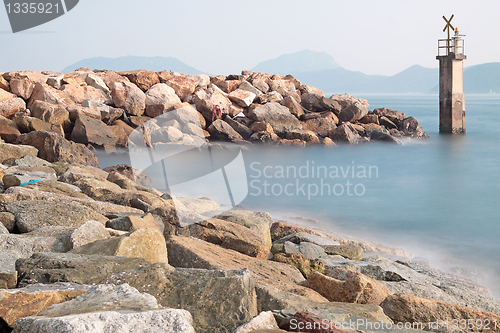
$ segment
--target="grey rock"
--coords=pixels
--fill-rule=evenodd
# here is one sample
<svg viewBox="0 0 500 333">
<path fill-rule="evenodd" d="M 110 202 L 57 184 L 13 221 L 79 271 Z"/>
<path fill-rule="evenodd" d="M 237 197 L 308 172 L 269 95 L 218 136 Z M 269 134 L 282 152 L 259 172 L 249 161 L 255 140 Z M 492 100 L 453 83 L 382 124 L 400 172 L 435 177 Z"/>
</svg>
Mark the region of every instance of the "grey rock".
<svg viewBox="0 0 500 333">
<path fill-rule="evenodd" d="M 161 333 L 167 332 L 178 333 L 196 333 L 192 325 L 192 317 L 188 311 L 176 309 L 163 309 L 150 311 L 127 313 L 111 311 L 67 316 L 63 317 L 47 318 L 28 317 L 19 319 L 14 326 L 14 332 L 21 333 L 37 332 L 40 333 L 85 333 L 90 332 L 97 333 L 114 332 L 112 333 L 125 332 L 138 332 Z"/>
<path fill-rule="evenodd" d="M 271 311 L 266 311 L 261 313 L 246 324 L 242 325 L 232 332 L 235 333 L 248 333 L 253 332 L 256 330 L 278 330 L 279 328 L 275 318 Z"/>
<path fill-rule="evenodd" d="M 5 227 L 3 223 L 0 223 L 0 235 L 3 234 L 10 234 L 9 230 Z"/>
<path fill-rule="evenodd" d="M 53 164 L 35 156 L 30 155 L 26 155 L 16 160 L 12 163 L 12 166 L 19 166 L 36 167 L 45 166 L 49 167 L 53 167 L 54 165 Z"/>
<path fill-rule="evenodd" d="M 274 221 L 271 216 L 267 213 L 263 212 L 256 212 L 241 210 L 231 210 L 215 216 L 215 218 L 239 224 L 244 226 L 258 233 L 261 237 L 265 245 L 270 249 L 272 245 L 270 230 L 270 226 Z"/>
<path fill-rule="evenodd" d="M 372 131 L 370 135 L 370 139 L 374 141 L 379 141 L 391 143 L 396 144 L 402 144 L 400 140 L 396 138 L 389 134 L 381 132 L 382 131 Z"/>
<path fill-rule="evenodd" d="M 351 128 L 350 123 L 344 123 L 338 127 L 330 132 L 329 137 L 335 142 L 344 142 L 352 144 L 356 144 L 360 142 L 361 141 L 361 137 Z"/>
<path fill-rule="evenodd" d="M 0 163 L 10 158 L 15 158 L 17 159 L 27 155 L 37 156 L 38 151 L 35 147 L 27 145 L 17 145 L 5 143 L 0 143 Z"/>
<path fill-rule="evenodd" d="M 380 125 L 384 126 L 385 127 L 390 130 L 391 129 L 396 129 L 399 127 L 391 121 L 391 120 L 384 116 L 380 116 L 379 119 Z"/>
<path fill-rule="evenodd" d="M 72 232 L 69 236 L 69 241 L 72 249 L 76 248 L 95 241 L 105 239 L 107 239 L 111 236 L 102 223 L 97 221 L 89 220 L 79 227 Z"/>
<path fill-rule="evenodd" d="M 301 97 L 301 105 L 306 109 L 310 111 L 316 112 L 329 111 L 333 111 L 337 116 L 341 110 L 340 104 L 336 101 L 314 93 L 304 93 Z"/>
<path fill-rule="evenodd" d="M 127 284 L 117 285 L 97 285 L 90 288 L 86 293 L 66 302 L 53 305 L 42 311 L 36 316 L 47 317 L 60 317 L 64 316 L 95 312 L 114 311 L 132 311 L 137 312 L 158 309 L 159 306 L 155 297 L 146 293 L 141 293 L 136 289 Z"/>
<path fill-rule="evenodd" d="M 283 252 L 286 254 L 290 253 L 294 253 L 299 254 L 310 259 L 315 260 L 326 257 L 327 255 L 322 247 L 312 243 L 306 242 L 301 242 L 300 244 L 296 244 L 286 241 L 284 244 Z"/>
<path fill-rule="evenodd" d="M 272 102 L 274 103 L 268 103 L 264 105 L 260 105 L 254 108 L 251 113 L 251 118 L 256 121 L 266 122 L 271 125 L 275 133 L 279 135 L 285 135 L 287 131 L 298 129 L 302 129 L 302 126 L 299 120 L 291 113 L 287 107 L 283 106 L 278 103 Z"/>
<path fill-rule="evenodd" d="M 17 283 L 17 272 L 15 268 L 15 262 L 16 258 L 13 256 L 1 250 L 0 255 L 0 289 L 11 289 L 16 287 Z M 0 240 L 1 243 L 1 237 Z"/>
<path fill-rule="evenodd" d="M 109 277 L 107 283 L 127 283 L 141 292 L 145 292 L 156 297 L 160 306 L 182 308 L 192 313 L 195 328 L 197 332 L 218 333 L 231 332 L 237 327 L 247 322 L 257 315 L 257 303 L 253 279 L 249 270 L 213 270 L 173 268 L 173 267 L 162 263 L 158 263 L 124 274 L 116 274 Z"/>
<path fill-rule="evenodd" d="M 32 231 L 43 226 L 61 226 L 78 227 L 90 220 L 95 220 L 104 223 L 108 220 L 106 217 L 77 202 L 70 201 L 52 202 L 37 200 L 24 201 L 8 203 L 5 207 L 7 211 L 15 215 L 16 219 L 16 224 L 20 232 L 24 233 Z"/>
<path fill-rule="evenodd" d="M 243 137 L 237 132 L 227 123 L 221 119 L 217 119 L 208 127 L 208 131 L 211 135 L 211 139 L 217 140 L 228 141 L 243 140 Z"/>
<path fill-rule="evenodd" d="M 399 130 L 403 132 L 406 136 L 409 136 L 413 138 L 428 138 L 429 136 L 424 132 L 422 127 L 420 123 L 414 118 L 410 116 L 410 117 L 404 119 L 398 124 Z"/>
<path fill-rule="evenodd" d="M 305 232 L 297 232 L 299 233 L 294 233 L 275 241 L 274 243 L 283 243 L 289 241 L 296 244 L 300 244 L 302 242 L 307 242 L 315 244 L 320 246 L 335 245 L 339 245 L 339 243 L 334 240 L 327 237 L 312 234 Z"/>
<path fill-rule="evenodd" d="M 23 287 L 30 284 L 41 283 L 68 282 L 83 284 L 103 284 L 113 274 L 117 274 L 149 265 L 149 262 L 141 258 L 130 258 L 110 256 L 92 255 L 83 255 L 63 253 L 36 253 L 27 259 L 18 259 L 16 262 L 16 269 L 18 273 L 19 286 Z"/>
<path fill-rule="evenodd" d="M 244 140 L 249 140 L 254 131 L 251 130 L 246 126 L 232 119 L 230 116 L 226 115 L 223 120 L 230 125 L 234 130 L 242 136 Z"/>
</svg>

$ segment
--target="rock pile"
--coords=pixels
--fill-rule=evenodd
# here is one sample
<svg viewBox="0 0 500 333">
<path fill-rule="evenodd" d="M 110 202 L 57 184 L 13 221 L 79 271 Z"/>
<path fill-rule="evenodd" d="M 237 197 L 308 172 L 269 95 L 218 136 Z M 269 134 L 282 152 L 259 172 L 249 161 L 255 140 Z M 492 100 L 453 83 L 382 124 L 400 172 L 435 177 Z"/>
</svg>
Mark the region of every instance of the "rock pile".
<svg viewBox="0 0 500 333">
<path fill-rule="evenodd" d="M 43 157 L 52 162 L 61 149 L 60 137 L 71 140 L 63 144 L 80 143 L 110 150 L 116 147 L 128 147 L 129 137 L 134 128 L 143 126 L 152 147 L 158 144 L 191 144 L 195 141 L 220 140 L 241 143 L 269 143 L 304 146 L 310 144 L 358 143 L 374 140 L 398 143 L 400 137 L 427 138 L 419 122 L 401 112 L 383 108 L 369 111 L 367 101 L 346 94 L 325 97 L 323 92 L 290 76 L 242 71 L 241 75 L 216 76 L 198 75 L 187 75 L 168 71 L 156 72 L 141 70 L 122 72 L 82 68 L 70 73 L 19 71 L 0 74 L 0 137 L 6 142 L 33 145 L 42 151 L 42 145 L 54 147 Z M 196 126 L 180 120 L 164 121 L 155 118 L 175 110 L 193 110 L 197 116 Z M 84 150 L 75 148 L 74 153 L 80 158 L 89 158 Z M 40 131 L 48 132 L 42 138 Z"/>
<path fill-rule="evenodd" d="M 60 147 L 58 154 L 49 155 L 54 147 L 38 145 L 44 153 L 33 147 L 0 143 L 0 332 L 111 332 L 134 331 L 169 332 L 276 332 L 297 331 L 298 324 L 304 327 L 330 323 L 322 332 L 388 332 L 399 323 L 424 323 L 418 329 L 443 331 L 455 321 L 463 320 L 490 326 L 495 331 L 494 323 L 500 321 L 500 302 L 489 297 L 486 289 L 467 279 L 437 271 L 421 263 L 412 262 L 408 252 L 276 221 L 267 213 L 236 210 L 221 213 L 219 205 L 208 199 L 176 198 L 135 182 L 130 178 L 148 181 L 130 166 L 120 165 L 102 170 L 94 166 L 68 161 L 69 155 L 85 164 L 93 154 L 83 145 L 69 142 L 56 134 L 42 131 L 41 141 L 57 137 Z M 182 227 L 175 216 L 178 209 L 197 214 L 214 216 Z M 73 150 L 84 152 L 80 155 L 71 155 Z M 49 161 L 35 156 L 52 156 Z M 465 330 L 480 331 L 476 326 Z"/>
</svg>

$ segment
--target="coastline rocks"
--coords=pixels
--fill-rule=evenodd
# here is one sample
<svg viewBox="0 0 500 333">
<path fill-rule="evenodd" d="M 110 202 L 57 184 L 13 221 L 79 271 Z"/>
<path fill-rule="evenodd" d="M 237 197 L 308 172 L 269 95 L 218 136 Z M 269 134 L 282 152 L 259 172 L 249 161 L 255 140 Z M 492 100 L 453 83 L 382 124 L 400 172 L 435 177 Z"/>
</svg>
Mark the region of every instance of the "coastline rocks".
<svg viewBox="0 0 500 333">
<path fill-rule="evenodd" d="M 208 127 L 208 131 L 212 139 L 216 140 L 227 141 L 234 141 L 243 140 L 243 137 L 237 132 L 227 123 L 221 119 L 217 119 Z"/>
<path fill-rule="evenodd" d="M 316 272 L 312 273 L 303 285 L 317 291 L 324 296 L 330 301 L 335 302 L 341 302 L 378 305 L 388 296 L 392 294 L 383 284 L 362 274 L 342 269 L 330 269 L 326 275 Z"/>
<path fill-rule="evenodd" d="M 98 120 L 85 116 L 79 116 L 76 121 L 71 136 L 71 140 L 78 143 L 87 144 L 91 144 L 108 148 L 116 146 L 117 139 L 115 135 L 102 121 Z"/>
<path fill-rule="evenodd" d="M 16 141 L 17 139 L 21 134 L 16 123 L 13 121 L 2 116 L 0 116 L 0 139 L 4 140 L 8 143 L 12 143 Z"/>
<path fill-rule="evenodd" d="M 149 265 L 151 264 L 142 258 L 128 258 L 112 256 L 90 255 L 82 255 L 67 253 L 35 253 L 29 258 L 16 260 L 16 269 L 18 272 L 18 286 L 23 287 L 32 284 L 41 283 L 70 282 L 89 285 L 94 284 L 103 284 L 113 274 L 132 270 Z"/>
<path fill-rule="evenodd" d="M 43 310 L 55 304 L 63 303 L 81 295 L 87 292 L 88 286 L 70 283 L 55 283 L 50 285 L 44 284 L 36 284 L 21 288 L 9 290 L 0 290 L 0 317 L 7 325 L 12 326 L 18 319 L 37 314 Z"/>
<path fill-rule="evenodd" d="M 5 207 L 7 211 L 16 216 L 16 225 L 21 233 L 26 233 L 44 226 L 61 226 L 78 227 L 90 220 L 96 220 L 102 223 L 106 222 L 107 218 L 77 202 L 69 201 L 51 202 L 36 200 L 25 201 L 8 203 Z"/>
<path fill-rule="evenodd" d="M 424 132 L 420 123 L 414 118 L 410 116 L 410 117 L 404 119 L 400 122 L 398 126 L 400 131 L 402 131 L 404 134 L 413 138 L 428 138 L 428 135 Z"/>
<path fill-rule="evenodd" d="M 289 109 L 277 103 L 268 103 L 264 105 L 259 105 L 254 108 L 251 112 L 251 118 L 257 121 L 265 122 L 271 125 L 275 133 L 279 135 L 286 135 L 287 132 L 294 130 L 301 130 L 302 126 L 298 119 L 290 113 Z"/>
<path fill-rule="evenodd" d="M 21 135 L 17 140 L 15 144 L 28 145 L 38 148 L 38 157 L 39 157 L 49 162 L 56 162 L 61 161 L 76 164 L 83 164 L 97 167 L 98 163 L 97 159 L 93 153 L 84 145 L 75 143 L 67 140 L 57 134 L 44 131 L 36 131 Z"/>
<path fill-rule="evenodd" d="M 193 93 L 198 85 L 198 81 L 185 77 L 178 76 L 174 76 L 166 80 L 165 84 L 169 86 L 173 89 L 175 93 L 181 100 L 185 102 L 189 96 Z"/>
<path fill-rule="evenodd" d="M 98 240 L 73 249 L 68 253 L 86 255 L 94 255 L 115 256 L 131 258 L 143 258 L 150 263 L 163 262 L 168 263 L 167 249 L 163 235 L 158 229 L 137 229 L 125 235 L 102 240 Z"/>
<path fill-rule="evenodd" d="M 272 312 L 267 310 L 266 312 L 262 312 L 257 316 L 252 319 L 252 320 L 245 324 L 240 326 L 233 331 L 233 333 L 247 333 L 254 332 L 257 330 L 279 330 L 279 328 Z"/>
<path fill-rule="evenodd" d="M 324 97 L 324 95 L 320 95 L 316 93 L 311 93 L 307 92 L 302 94 L 301 99 L 301 105 L 306 109 L 312 112 L 316 112 L 331 111 L 337 115 L 338 115 L 341 110 L 340 104 L 336 101 L 329 98 Z"/>
<path fill-rule="evenodd" d="M 145 107 L 146 107 L 145 112 L 146 115 L 153 118 L 172 110 L 175 106 L 181 104 L 181 100 L 179 98 L 176 94 L 173 88 L 164 83 L 160 83 L 153 86 L 146 92 Z"/>
<path fill-rule="evenodd" d="M 9 118 L 13 116 L 18 112 L 20 112 L 26 110 L 26 104 L 23 99 L 14 97 L 0 102 L 0 115 Z"/>
<path fill-rule="evenodd" d="M 196 105 L 197 110 L 204 116 L 204 118 L 211 121 L 212 117 L 212 111 L 215 105 L 219 106 L 223 115 L 228 113 L 231 116 L 236 116 L 230 114 L 230 109 L 231 102 L 223 93 L 219 91 L 212 85 L 211 86 L 197 90 L 194 94 L 194 101 Z"/>
<path fill-rule="evenodd" d="M 352 144 L 357 144 L 361 139 L 361 138 L 357 133 L 357 132 L 352 130 L 351 125 L 350 123 L 344 123 L 338 127 L 330 132 L 329 133 L 329 137 L 335 142 L 344 142 Z"/>
<path fill-rule="evenodd" d="M 325 267 L 323 263 L 313 260 L 299 254 L 293 253 L 277 253 L 273 255 L 273 260 L 277 262 L 287 263 L 291 265 L 296 267 L 302 274 L 306 279 L 311 275 L 314 270 L 320 273 L 325 273 Z"/>
<path fill-rule="evenodd" d="M 368 114 L 368 110 L 367 106 L 362 104 L 358 102 L 355 103 L 350 105 L 345 108 L 342 109 L 342 110 L 338 115 L 339 120 L 345 123 L 346 122 L 353 122 L 359 120 Z"/>
<path fill-rule="evenodd" d="M 4 250 L 4 251 L 0 252 L 0 289 L 6 289 L 15 288 L 17 284 L 17 272 L 15 269 L 15 263 L 16 257 Z M 0 233 L 0 245 L 3 249 L 5 248 L 4 244 L 4 236 Z M 9 239 L 6 236 L 5 239 Z"/>
<path fill-rule="evenodd" d="M 344 245 L 327 245 L 323 246 L 324 249 L 327 255 L 339 255 L 347 259 L 354 260 L 359 260 L 363 259 L 364 252 L 362 248 L 359 246 L 346 244 Z"/>
<path fill-rule="evenodd" d="M 125 77 L 140 89 L 145 92 L 153 86 L 158 83 L 160 83 L 158 75 L 154 72 L 146 70 L 135 70 L 131 71 L 119 72 L 118 74 Z"/>
</svg>

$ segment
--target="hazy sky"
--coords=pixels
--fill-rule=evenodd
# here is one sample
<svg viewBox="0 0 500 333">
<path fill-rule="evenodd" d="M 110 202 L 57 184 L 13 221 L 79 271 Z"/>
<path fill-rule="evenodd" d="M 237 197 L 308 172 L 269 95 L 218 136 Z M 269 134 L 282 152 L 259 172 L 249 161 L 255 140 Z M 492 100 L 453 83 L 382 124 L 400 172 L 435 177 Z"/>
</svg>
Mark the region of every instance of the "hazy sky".
<svg viewBox="0 0 500 333">
<path fill-rule="evenodd" d="M 81 0 L 74 9 L 56 20 L 24 32 L 12 34 L 5 9 L 0 7 L 0 72 L 23 69 L 60 71 L 65 67 L 82 59 L 101 56 L 114 58 L 127 55 L 148 56 L 172 56 L 202 71 L 214 74 L 240 73 L 242 69 L 250 69 L 262 61 L 306 49 L 328 52 L 344 68 L 371 74 L 393 75 L 417 63 L 425 67 L 436 67 L 437 39 L 445 37 L 443 15 L 456 14 L 452 22 L 465 36 L 466 66 L 483 63 L 500 61 L 499 23 L 500 4 L 498 0 L 455 1 L 427 0 L 348 0 L 342 1 L 312 0 L 306 1 L 284 0 L 225 0 L 221 1 L 199 0 L 171 1 L 165 0 Z"/>
</svg>

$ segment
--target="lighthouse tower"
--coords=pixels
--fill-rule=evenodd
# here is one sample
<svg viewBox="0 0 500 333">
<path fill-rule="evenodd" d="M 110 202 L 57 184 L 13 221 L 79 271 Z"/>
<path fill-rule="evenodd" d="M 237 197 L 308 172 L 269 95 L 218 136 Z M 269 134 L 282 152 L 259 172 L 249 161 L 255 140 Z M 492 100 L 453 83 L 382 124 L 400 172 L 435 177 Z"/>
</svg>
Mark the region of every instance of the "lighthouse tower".
<svg viewBox="0 0 500 333">
<path fill-rule="evenodd" d="M 440 116 L 439 133 L 462 134 L 466 132 L 465 119 L 465 99 L 463 91 L 463 60 L 467 58 L 464 53 L 464 41 L 459 34 L 458 28 L 454 28 L 451 23 L 454 16 L 453 14 L 450 19 L 442 18 L 446 21 L 446 25 L 443 31 L 447 31 L 447 39 L 442 39 L 438 40 L 438 56 L 436 57 L 439 62 L 439 94 Z M 454 36 L 450 38 L 450 29 L 454 32 Z"/>
</svg>

